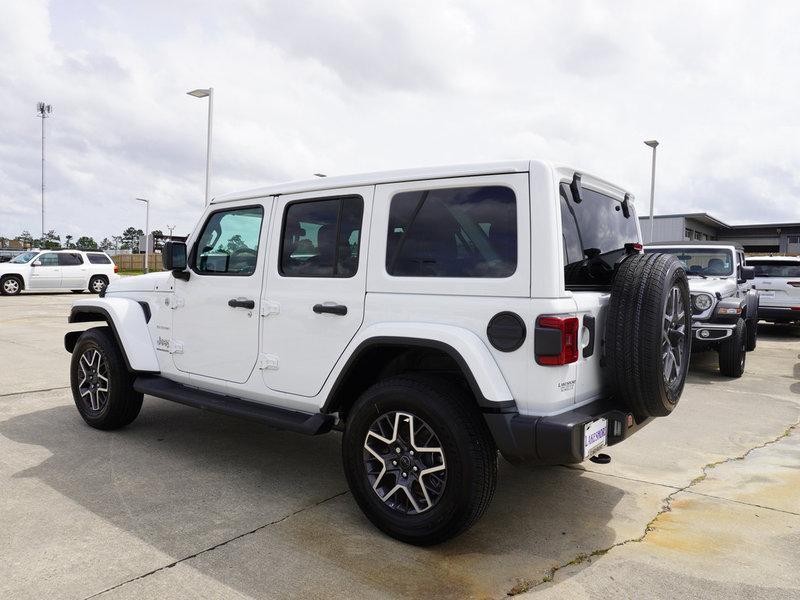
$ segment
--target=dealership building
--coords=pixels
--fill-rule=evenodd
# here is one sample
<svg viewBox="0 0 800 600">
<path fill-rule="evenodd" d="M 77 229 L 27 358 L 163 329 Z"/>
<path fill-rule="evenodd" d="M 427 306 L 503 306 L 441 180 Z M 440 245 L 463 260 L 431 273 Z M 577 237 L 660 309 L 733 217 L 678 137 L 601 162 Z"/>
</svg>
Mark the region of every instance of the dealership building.
<svg viewBox="0 0 800 600">
<path fill-rule="evenodd" d="M 692 240 L 699 241 L 710 240 L 729 241 L 743 246 L 746 252 L 771 253 L 785 253 L 800 254 L 800 223 L 774 223 L 739 225 L 729 225 L 705 213 L 689 213 L 685 214 L 659 215 L 654 216 L 653 239 L 650 240 L 650 217 L 640 217 L 642 237 L 645 241 L 670 241 Z"/>
</svg>

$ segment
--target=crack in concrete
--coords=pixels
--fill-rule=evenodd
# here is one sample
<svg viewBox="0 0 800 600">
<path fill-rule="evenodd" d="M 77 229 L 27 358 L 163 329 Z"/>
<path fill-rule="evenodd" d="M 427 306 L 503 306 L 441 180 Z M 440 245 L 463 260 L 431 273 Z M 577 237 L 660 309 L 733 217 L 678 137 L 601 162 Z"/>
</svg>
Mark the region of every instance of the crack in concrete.
<svg viewBox="0 0 800 600">
<path fill-rule="evenodd" d="M 44 392 L 68 389 L 71 387 L 69 386 L 61 386 L 59 387 L 47 388 L 34 390 L 13 392 L 0 394 L 0 398 L 12 396 Z"/>
<path fill-rule="evenodd" d="M 701 468 L 701 474 L 693 479 L 685 486 L 674 490 L 663 499 L 661 508 L 656 514 L 645 526 L 643 533 L 639 536 L 617 542 L 605 548 L 597 549 L 587 553 L 580 553 L 569 561 L 550 568 L 543 577 L 538 580 L 518 579 L 517 583 L 507 592 L 505 596 L 513 596 L 524 593 L 542 585 L 553 581 L 557 572 L 567 567 L 584 563 L 595 557 L 604 555 L 615 548 L 644 541 L 648 534 L 655 529 L 655 522 L 664 514 L 672 510 L 671 505 L 674 498 L 677 494 L 687 491 L 693 493 L 690 488 L 700 483 L 706 479 L 710 470 L 727 463 L 745 460 L 752 452 L 776 443 L 791 435 L 794 430 L 800 426 L 800 420 L 798 420 L 778 436 L 756 446 L 750 448 L 740 455 L 708 463 Z"/>
<path fill-rule="evenodd" d="M 89 600 L 100 596 L 128 584 L 148 577 L 159 572 L 172 568 L 179 564 L 220 548 L 235 541 L 251 535 L 271 526 L 278 524 L 302 512 L 313 509 L 329 501 L 347 494 L 349 490 L 345 490 L 317 502 L 311 505 L 300 508 L 280 518 L 270 522 L 211 546 L 140 575 L 114 585 L 84 598 L 84 600 Z"/>
</svg>

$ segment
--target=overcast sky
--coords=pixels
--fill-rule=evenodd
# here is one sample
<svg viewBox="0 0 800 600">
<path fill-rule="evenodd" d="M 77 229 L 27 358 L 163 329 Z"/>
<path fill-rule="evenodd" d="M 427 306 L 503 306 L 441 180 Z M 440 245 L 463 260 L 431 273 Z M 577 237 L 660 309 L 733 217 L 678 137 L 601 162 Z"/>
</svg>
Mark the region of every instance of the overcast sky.
<svg viewBox="0 0 800 600">
<path fill-rule="evenodd" d="M 426 165 L 537 157 L 571 163 L 629 188 L 637 195 L 640 215 L 648 212 L 650 155 L 642 140 L 659 139 L 655 213 L 706 211 L 728 222 L 800 221 L 800 120 L 797 115 L 800 92 L 800 2 L 564 2 L 308 1 L 267 2 L 262 0 L 125 2 L 0 1 L 0 236 L 40 231 L 40 120 L 34 116 L 37 100 L 54 105 L 48 125 L 47 228 L 64 234 L 110 237 L 130 225 L 144 228 L 144 209 L 135 196 L 151 198 L 151 228 L 188 233 L 201 213 L 204 191 L 206 102 L 186 96 L 186 90 L 213 85 L 216 90 L 212 195 L 323 173 L 340 174 Z"/>
</svg>

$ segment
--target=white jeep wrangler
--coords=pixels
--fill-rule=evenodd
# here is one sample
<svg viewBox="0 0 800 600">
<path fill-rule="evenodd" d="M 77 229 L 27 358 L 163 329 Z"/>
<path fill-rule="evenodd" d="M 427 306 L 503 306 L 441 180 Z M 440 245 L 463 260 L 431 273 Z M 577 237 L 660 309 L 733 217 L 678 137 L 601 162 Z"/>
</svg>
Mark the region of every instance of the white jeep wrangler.
<svg viewBox="0 0 800 600">
<path fill-rule="evenodd" d="M 754 289 L 755 268 L 745 264 L 745 256 L 743 247 L 730 242 L 714 241 L 651 242 L 645 249 L 646 253 L 667 253 L 675 255 L 683 265 L 689 279 L 692 319 L 693 351 L 713 350 L 717 352 L 720 372 L 725 376 L 737 378 L 743 376 L 747 352 L 755 350 L 757 342 L 759 311 L 759 292 Z"/>
<path fill-rule="evenodd" d="M 133 422 L 145 394 L 310 435 L 341 429 L 345 475 L 356 501 L 375 526 L 400 540 L 421 545 L 435 544 L 466 530 L 486 510 L 496 485 L 497 450 L 511 461 L 538 464 L 578 463 L 629 437 L 653 417 L 669 415 L 679 400 L 688 366 L 690 317 L 688 283 L 680 262 L 669 254 L 642 254 L 632 197 L 619 187 L 585 173 L 539 161 L 518 161 L 316 179 L 219 197 L 212 201 L 187 243 L 168 243 L 164 250 L 165 272 L 114 281 L 101 298 L 75 302 L 69 322 L 102 321 L 104 326 L 67 334 L 73 396 L 81 416 L 93 427 L 110 430 Z"/>
</svg>

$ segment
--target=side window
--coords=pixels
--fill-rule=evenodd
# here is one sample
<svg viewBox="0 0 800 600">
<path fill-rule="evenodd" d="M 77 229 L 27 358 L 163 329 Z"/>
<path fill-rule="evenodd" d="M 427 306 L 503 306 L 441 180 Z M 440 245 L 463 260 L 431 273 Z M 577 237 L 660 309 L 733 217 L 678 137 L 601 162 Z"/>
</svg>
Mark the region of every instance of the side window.
<svg viewBox="0 0 800 600">
<path fill-rule="evenodd" d="M 68 253 L 58 253 L 58 261 L 60 266 L 75 266 L 83 264 L 83 260 L 80 254 Z"/>
<path fill-rule="evenodd" d="M 92 253 L 88 253 L 87 256 L 90 264 L 110 264 L 111 262 L 110 258 L 104 254 Z"/>
<path fill-rule="evenodd" d="M 499 186 L 436 189 L 398 193 L 391 199 L 387 244 L 386 269 L 390 276 L 438 277 L 504 278 L 515 274 L 517 263 L 517 234 L 516 197 L 510 188 Z"/>
<path fill-rule="evenodd" d="M 358 195 L 338 198 L 303 201 L 288 204 L 285 212 L 280 257 L 280 274 L 289 277 L 351 277 L 357 274 L 363 211 L 363 199 Z"/>
<path fill-rule="evenodd" d="M 256 268 L 261 227 L 263 219 L 263 207 L 257 206 L 216 211 L 210 215 L 195 246 L 194 269 L 198 274 L 248 276 L 253 274 Z"/>
<path fill-rule="evenodd" d="M 46 253 L 41 255 L 36 259 L 41 262 L 41 266 L 59 266 L 59 259 L 58 254 L 54 253 Z"/>
</svg>

